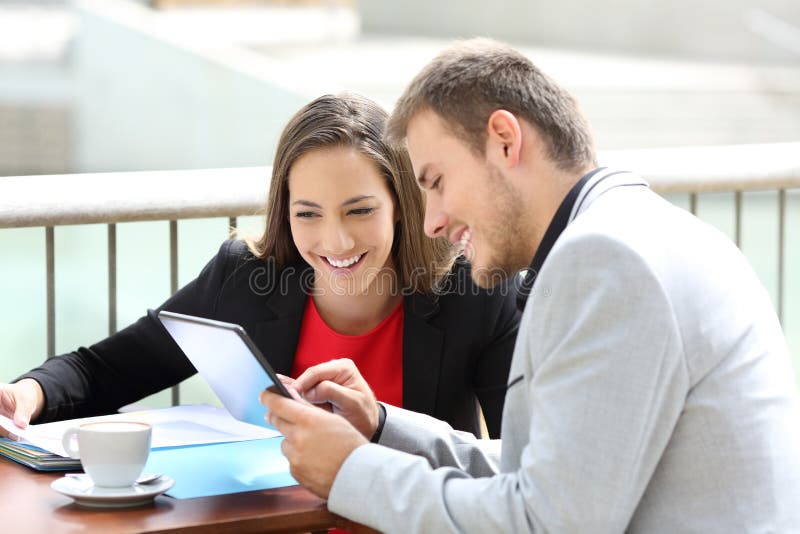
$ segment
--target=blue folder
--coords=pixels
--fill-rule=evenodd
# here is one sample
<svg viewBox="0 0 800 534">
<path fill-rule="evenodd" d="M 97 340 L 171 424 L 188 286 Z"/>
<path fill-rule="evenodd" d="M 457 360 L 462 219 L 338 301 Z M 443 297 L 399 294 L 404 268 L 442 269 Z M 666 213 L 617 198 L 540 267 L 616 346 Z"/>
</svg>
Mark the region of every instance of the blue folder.
<svg viewBox="0 0 800 534">
<path fill-rule="evenodd" d="M 166 494 L 172 497 L 181 499 L 267 489 L 296 485 L 295 479 L 290 475 L 288 462 L 280 448 L 283 436 L 258 440 L 156 449 L 151 451 L 144 472 L 155 472 L 165 474 L 174 480 L 175 484 Z"/>
</svg>

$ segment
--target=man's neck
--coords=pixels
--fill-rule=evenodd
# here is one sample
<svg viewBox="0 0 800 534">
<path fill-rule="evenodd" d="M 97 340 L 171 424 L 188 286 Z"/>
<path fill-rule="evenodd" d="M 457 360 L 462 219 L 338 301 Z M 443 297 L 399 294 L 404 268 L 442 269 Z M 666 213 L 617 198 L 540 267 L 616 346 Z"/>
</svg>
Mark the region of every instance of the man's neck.
<svg viewBox="0 0 800 534">
<path fill-rule="evenodd" d="M 532 232 L 531 239 L 532 243 L 531 258 L 537 250 L 561 203 L 572 188 L 591 168 L 577 172 L 568 172 L 560 170 L 548 161 L 540 161 L 538 168 L 530 170 L 530 176 L 534 177 L 530 182 L 530 187 L 524 193 L 530 207 L 529 212 L 531 216 L 530 224 Z"/>
</svg>

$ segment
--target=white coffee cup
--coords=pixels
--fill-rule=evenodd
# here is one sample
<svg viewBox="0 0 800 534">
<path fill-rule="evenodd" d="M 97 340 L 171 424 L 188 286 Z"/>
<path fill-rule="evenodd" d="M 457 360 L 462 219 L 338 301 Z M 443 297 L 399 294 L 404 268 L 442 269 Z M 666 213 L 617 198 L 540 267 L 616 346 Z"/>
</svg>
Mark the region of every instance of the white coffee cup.
<svg viewBox="0 0 800 534">
<path fill-rule="evenodd" d="M 66 452 L 73 458 L 80 458 L 82 466 L 97 487 L 127 487 L 132 486 L 141 473 L 145 465 L 150 451 L 152 430 L 149 424 L 137 422 L 117 421 L 105 421 L 89 423 L 68 429 L 62 437 L 62 443 Z"/>
</svg>

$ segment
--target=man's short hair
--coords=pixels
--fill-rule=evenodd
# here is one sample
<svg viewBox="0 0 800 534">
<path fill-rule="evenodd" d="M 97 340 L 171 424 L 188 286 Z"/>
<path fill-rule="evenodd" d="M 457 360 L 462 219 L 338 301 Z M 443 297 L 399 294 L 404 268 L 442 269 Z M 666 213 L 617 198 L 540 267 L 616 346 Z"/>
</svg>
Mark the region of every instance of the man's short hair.
<svg viewBox="0 0 800 534">
<path fill-rule="evenodd" d="M 507 45 L 488 39 L 481 38 L 457 42 L 434 58 L 412 81 L 398 100 L 387 129 L 388 140 L 394 144 L 402 144 L 405 140 L 409 122 L 417 113 L 429 109 L 438 114 L 454 135 L 462 140 L 481 158 L 485 153 L 488 118 L 495 110 L 503 109 L 528 122 L 537 129 L 547 145 L 548 156 L 562 170 L 579 171 L 595 164 L 595 154 L 590 128 L 573 97 L 544 74 L 526 57 Z"/>
</svg>

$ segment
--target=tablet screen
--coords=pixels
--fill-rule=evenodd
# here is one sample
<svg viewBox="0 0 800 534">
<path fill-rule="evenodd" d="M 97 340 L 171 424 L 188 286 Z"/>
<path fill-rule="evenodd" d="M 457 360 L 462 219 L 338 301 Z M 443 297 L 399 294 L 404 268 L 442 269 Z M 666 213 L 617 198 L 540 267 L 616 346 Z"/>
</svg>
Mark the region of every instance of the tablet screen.
<svg viewBox="0 0 800 534">
<path fill-rule="evenodd" d="M 202 318 L 162 311 L 158 314 L 159 319 L 187 357 L 233 417 L 242 421 L 262 426 L 269 426 L 264 419 L 266 409 L 259 401 L 259 395 L 265 389 L 269 388 L 288 396 L 284 388 L 267 362 L 249 338 L 241 326 Z"/>
</svg>

